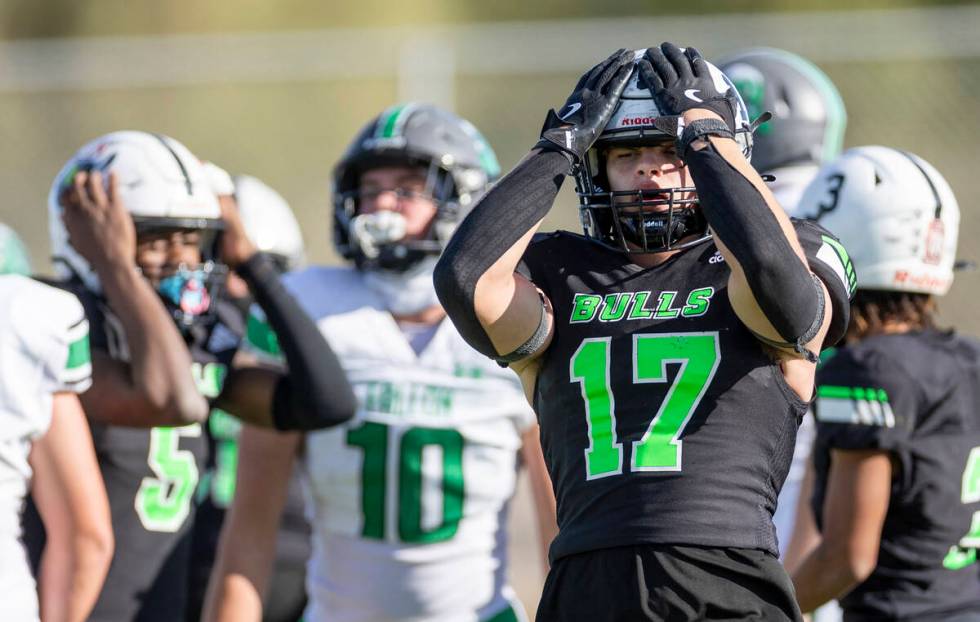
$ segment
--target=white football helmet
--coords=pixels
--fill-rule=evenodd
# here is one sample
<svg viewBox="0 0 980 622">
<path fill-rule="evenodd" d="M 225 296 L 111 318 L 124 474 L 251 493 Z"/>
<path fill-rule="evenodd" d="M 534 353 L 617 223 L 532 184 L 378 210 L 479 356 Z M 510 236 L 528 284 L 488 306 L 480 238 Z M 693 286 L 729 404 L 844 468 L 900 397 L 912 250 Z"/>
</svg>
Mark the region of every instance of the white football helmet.
<svg viewBox="0 0 980 622">
<path fill-rule="evenodd" d="M 700 243 L 710 235 L 706 221 L 697 206 L 697 189 L 693 186 L 648 190 L 611 191 L 605 174 L 605 155 L 609 148 L 620 146 L 648 146 L 674 140 L 683 128 L 682 116 L 662 114 L 647 85 L 642 84 L 636 64 L 643 58 L 646 49 L 634 50 L 634 70 L 609 121 L 575 172 L 581 222 L 586 236 L 616 250 L 629 253 L 661 252 Z M 719 93 L 730 93 L 734 100 L 735 138 L 747 160 L 751 158 L 753 126 L 746 107 L 734 84 L 714 65 L 707 63 L 714 84 Z M 698 237 L 681 246 L 677 245 L 678 240 L 694 235 Z"/>
<path fill-rule="evenodd" d="M 914 154 L 880 146 L 864 146 L 850 149 L 822 168 L 803 194 L 798 211 L 801 216 L 816 220 L 837 236 L 849 254 L 856 272 L 858 288 L 943 295 L 952 286 L 960 215 L 958 204 L 949 185 L 934 167 Z"/>
<path fill-rule="evenodd" d="M 239 175 L 234 178 L 234 193 L 240 214 L 247 233 L 259 250 L 282 258 L 284 270 L 292 270 L 302 266 L 305 260 L 304 244 L 299 224 L 285 199 L 276 191 L 258 179 L 247 175 Z"/>
<path fill-rule="evenodd" d="M 219 205 L 209 185 L 201 162 L 184 145 L 167 136 L 138 131 L 118 131 L 100 137 L 83 146 L 65 165 L 55 178 L 48 195 L 49 227 L 55 271 L 59 279 L 79 278 L 89 291 L 102 292 L 98 277 L 87 261 L 72 247 L 62 219 L 62 207 L 59 201 L 62 192 L 71 184 L 75 174 L 81 170 L 100 170 L 108 183 L 108 173 L 115 173 L 118 180 L 118 193 L 133 218 L 137 231 L 158 228 L 180 228 L 216 232 L 223 227 Z"/>
</svg>

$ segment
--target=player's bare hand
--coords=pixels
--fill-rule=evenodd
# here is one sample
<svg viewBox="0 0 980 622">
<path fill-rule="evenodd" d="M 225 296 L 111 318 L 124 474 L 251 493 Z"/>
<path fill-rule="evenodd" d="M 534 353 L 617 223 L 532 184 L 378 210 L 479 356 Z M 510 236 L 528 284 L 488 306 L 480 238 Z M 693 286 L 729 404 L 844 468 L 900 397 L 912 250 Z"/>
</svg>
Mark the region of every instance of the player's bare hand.
<svg viewBox="0 0 980 622">
<path fill-rule="evenodd" d="M 247 234 L 240 213 L 234 200 L 231 196 L 221 196 L 219 200 L 222 216 L 225 226 L 221 239 L 220 256 L 224 263 L 233 269 L 248 260 L 258 250 Z"/>
<path fill-rule="evenodd" d="M 71 184 L 60 197 L 64 209 L 62 217 L 72 245 L 97 271 L 110 267 L 130 266 L 134 264 L 136 253 L 136 236 L 134 224 L 117 191 L 118 181 L 114 174 L 110 172 L 107 185 L 101 171 L 82 171 L 75 174 Z"/>
</svg>

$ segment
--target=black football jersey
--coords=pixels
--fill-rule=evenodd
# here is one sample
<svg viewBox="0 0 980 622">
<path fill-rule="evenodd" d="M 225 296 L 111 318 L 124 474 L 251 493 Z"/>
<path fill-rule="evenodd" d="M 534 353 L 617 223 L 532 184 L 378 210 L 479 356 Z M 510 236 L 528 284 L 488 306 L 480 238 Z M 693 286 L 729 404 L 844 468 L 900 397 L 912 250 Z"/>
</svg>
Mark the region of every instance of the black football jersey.
<svg viewBox="0 0 980 622">
<path fill-rule="evenodd" d="M 644 268 L 631 263 L 627 256 L 574 234 L 559 232 L 537 236 L 527 250 L 520 269 L 549 297 L 555 314 L 555 337 L 541 361 L 533 401 L 541 425 L 542 445 L 557 498 L 559 533 L 551 547 L 552 559 L 584 551 L 645 543 L 762 549 L 776 555 L 777 545 L 772 519 L 778 492 L 789 469 L 797 428 L 808 405 L 786 384 L 776 359 L 742 323 L 732 309 L 727 293 L 730 269 L 711 240 L 680 252 L 658 267 Z M 828 285 L 835 311 L 835 339 L 847 323 L 849 260 L 835 240 L 815 224 L 796 224 L 812 268 Z"/>
<path fill-rule="evenodd" d="M 980 342 L 953 333 L 930 330 L 903 334 L 879 335 L 840 349 L 818 372 L 818 396 L 815 404 L 818 432 L 813 457 L 816 474 L 814 509 L 817 520 L 821 521 L 832 449 L 851 450 L 873 449 L 890 451 L 896 463 L 889 506 L 883 527 L 877 566 L 869 577 L 840 601 L 849 620 L 924 619 L 943 618 L 951 612 L 980 610 L 980 564 L 976 564 L 980 535 Z"/>
<path fill-rule="evenodd" d="M 199 619 L 206 593 L 207 584 L 215 561 L 224 519 L 234 497 L 239 453 L 239 439 L 242 423 L 230 413 L 214 408 L 210 413 L 204 429 L 207 442 L 206 466 L 200 480 L 197 495 L 198 506 L 194 520 L 189 580 L 189 601 L 186 619 L 190 621 Z M 280 523 L 277 551 L 277 570 L 280 565 L 302 568 L 310 554 L 310 528 L 305 516 L 304 500 L 299 479 L 301 471 L 297 467 L 291 477 Z M 237 347 L 245 333 L 246 320 L 240 312 L 230 317 L 222 316 L 222 322 L 234 336 Z M 269 594 L 267 600 L 276 599 L 276 594 Z"/>
<path fill-rule="evenodd" d="M 178 427 L 133 428 L 92 423 L 91 427 L 96 451 L 109 499 L 115 542 L 115 552 L 103 589 L 89 619 L 98 622 L 117 622 L 121 620 L 166 621 L 182 620 L 185 612 L 191 549 L 191 533 L 195 510 L 194 496 L 199 479 L 204 470 L 207 449 L 205 434 L 201 424 Z M 195 326 L 186 337 L 192 358 L 192 369 L 202 394 L 210 398 L 217 397 L 239 341 L 221 322 L 206 326 Z M 91 347 L 108 352 L 114 359 L 129 360 L 124 335 L 118 322 L 102 301 L 84 290 L 78 290 L 91 326 Z M 219 308 L 218 317 L 229 310 Z"/>
</svg>

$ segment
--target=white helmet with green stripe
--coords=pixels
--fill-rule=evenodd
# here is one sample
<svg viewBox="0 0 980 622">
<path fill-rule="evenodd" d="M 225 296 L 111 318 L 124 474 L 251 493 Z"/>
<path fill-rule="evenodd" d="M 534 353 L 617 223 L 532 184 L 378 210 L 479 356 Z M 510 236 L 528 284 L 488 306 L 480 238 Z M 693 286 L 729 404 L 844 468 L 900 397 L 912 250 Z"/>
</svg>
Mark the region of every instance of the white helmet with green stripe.
<svg viewBox="0 0 980 622">
<path fill-rule="evenodd" d="M 335 167 L 333 173 L 334 241 L 338 253 L 345 258 L 353 260 L 361 267 L 405 271 L 425 258 L 440 254 L 457 225 L 490 183 L 500 175 L 500 169 L 495 154 L 481 134 L 470 122 L 430 104 L 406 103 L 388 108 L 362 128 Z M 384 166 L 415 164 L 428 168 L 427 191 L 439 208 L 428 239 L 415 241 L 393 240 L 365 251 L 352 234 L 351 223 L 358 214 L 358 185 L 361 174 L 367 170 Z"/>
<path fill-rule="evenodd" d="M 857 275 L 857 289 L 907 292 L 942 295 L 948 291 L 953 281 L 960 214 L 957 201 L 948 183 L 934 167 L 914 154 L 880 146 L 865 146 L 850 149 L 835 160 L 823 167 L 804 193 L 798 208 L 801 216 L 816 220 L 839 238 L 849 254 Z"/>
<path fill-rule="evenodd" d="M 0 274 L 18 274 L 28 276 L 31 272 L 31 266 L 29 256 L 25 247 L 21 240 L 14 230 L 0 222 Z"/>
<path fill-rule="evenodd" d="M 772 119 L 758 126 L 754 134 L 752 164 L 759 171 L 768 172 L 781 167 L 808 164 L 820 165 L 837 156 L 841 152 L 846 124 L 846 112 L 839 92 L 824 72 L 802 57 L 786 51 L 772 48 L 754 48 L 733 53 L 722 58 L 716 64 L 732 80 L 749 110 L 750 118 L 755 119 L 767 111 L 772 112 Z"/>
</svg>

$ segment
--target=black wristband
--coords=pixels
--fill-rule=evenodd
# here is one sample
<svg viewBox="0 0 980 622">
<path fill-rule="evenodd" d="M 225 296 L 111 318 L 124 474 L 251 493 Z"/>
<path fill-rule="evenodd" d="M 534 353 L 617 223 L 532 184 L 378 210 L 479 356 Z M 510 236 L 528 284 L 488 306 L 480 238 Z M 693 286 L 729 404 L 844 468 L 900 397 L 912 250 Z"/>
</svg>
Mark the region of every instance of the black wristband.
<svg viewBox="0 0 980 622">
<path fill-rule="evenodd" d="M 686 124 L 680 136 L 676 141 L 677 147 L 677 151 L 681 158 L 685 158 L 691 143 L 707 135 L 711 135 L 734 139 L 735 137 L 728 124 L 721 120 L 712 118 L 697 119 Z"/>
<path fill-rule="evenodd" d="M 257 253 L 236 268 L 236 272 L 246 281 L 256 302 L 263 311 L 275 333 L 289 369 L 289 377 L 282 379 L 276 387 L 271 406 L 272 419 L 276 428 L 282 430 L 313 430 L 337 425 L 351 418 L 356 412 L 357 402 L 341 364 L 317 327 L 281 282 L 279 272 L 273 260 L 263 253 Z"/>
<path fill-rule="evenodd" d="M 527 340 L 513 351 L 507 354 L 495 357 L 494 359 L 500 366 L 505 367 L 514 362 L 519 361 L 530 356 L 539 350 L 548 338 L 550 325 L 548 319 L 547 308 L 542 297 L 541 315 L 539 323 L 534 332 Z"/>
</svg>

